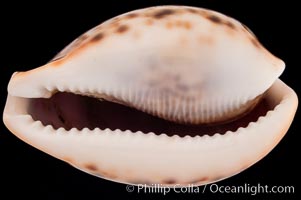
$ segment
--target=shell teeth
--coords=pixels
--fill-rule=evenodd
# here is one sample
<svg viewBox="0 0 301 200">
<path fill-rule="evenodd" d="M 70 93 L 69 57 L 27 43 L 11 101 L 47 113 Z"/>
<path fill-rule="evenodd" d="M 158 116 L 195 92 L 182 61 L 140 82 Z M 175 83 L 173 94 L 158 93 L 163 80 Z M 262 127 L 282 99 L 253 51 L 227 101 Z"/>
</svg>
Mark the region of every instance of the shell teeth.
<svg viewBox="0 0 301 200">
<path fill-rule="evenodd" d="M 47 91 L 52 92 L 56 90 L 56 87 L 53 85 L 47 85 L 45 86 L 46 90 L 49 90 Z"/>
<path fill-rule="evenodd" d="M 87 90 L 85 86 L 84 85 L 80 85 L 78 88 L 78 90 L 79 92 L 84 94 L 85 92 L 86 94 Z"/>
<path fill-rule="evenodd" d="M 57 88 L 57 90 L 61 92 L 65 92 L 66 90 L 65 86 L 63 85 L 59 85 L 55 88 Z"/>
<path fill-rule="evenodd" d="M 95 91 L 96 93 L 101 94 L 107 94 L 106 91 L 106 89 L 107 87 L 102 88 L 104 89 L 100 88 L 96 88 Z"/>
<path fill-rule="evenodd" d="M 90 94 L 95 94 L 96 93 L 96 89 L 93 87 L 88 87 L 87 90 Z"/>
<path fill-rule="evenodd" d="M 91 133 L 96 134 L 100 132 L 101 130 L 97 127 L 93 129 L 92 128 Z"/>
<path fill-rule="evenodd" d="M 34 121 L 32 124 L 33 128 L 37 129 L 41 129 L 44 128 L 43 123 L 42 125 L 41 121 Z M 46 128 L 46 127 L 45 126 L 45 128 Z"/>
<path fill-rule="evenodd" d="M 58 134 L 67 134 L 65 133 L 70 132 L 65 129 L 61 127 L 59 128 L 56 130 Z M 51 128 L 52 129 L 53 129 L 52 125 Z"/>
<path fill-rule="evenodd" d="M 103 88 L 103 92 L 106 94 L 111 94 L 111 90 L 112 91 L 110 87 L 108 86 Z M 101 92 L 100 90 L 99 92 Z"/>
<path fill-rule="evenodd" d="M 66 92 L 77 93 L 77 87 L 75 86 L 69 85 L 71 86 L 66 87 Z"/>
<path fill-rule="evenodd" d="M 207 140 L 210 138 L 211 140 L 216 139 L 220 137 L 229 137 L 233 134 L 239 134 L 247 129 L 251 129 L 255 128 L 258 124 L 263 123 L 266 118 L 271 117 L 275 111 L 279 109 L 280 105 L 277 105 L 274 109 L 267 112 L 265 116 L 260 116 L 256 122 L 250 122 L 246 128 L 241 127 L 234 131 L 228 131 L 224 134 L 216 133 L 212 136 L 206 135 L 201 135 L 203 136 L 197 135 L 193 136 L 187 135 L 183 136 L 175 135 L 170 136 L 164 133 L 158 135 L 152 132 L 144 133 L 140 131 L 135 132 L 128 130 L 122 130 L 118 129 L 112 130 L 108 128 L 103 130 L 99 128 L 95 128 L 92 130 L 86 127 L 80 130 L 76 128 L 73 128 L 69 130 L 62 128 L 54 129 L 52 125 L 45 126 L 39 121 L 34 121 L 30 115 L 24 115 L 21 117 L 26 117 L 28 121 L 32 124 L 32 128 L 42 131 L 46 133 L 69 134 L 98 134 L 123 135 L 125 134 L 132 138 L 132 135 L 137 135 L 134 137 L 143 137 L 147 136 L 150 137 L 167 138 L 171 138 L 177 140 L 184 140 L 186 141 L 193 140 L 193 141 L 202 139 L 203 140 Z M 190 108 L 194 105 L 192 101 L 185 105 Z"/>
<path fill-rule="evenodd" d="M 71 128 L 68 132 L 73 134 L 78 133 L 79 133 L 79 130 L 76 128 Z"/>
<path fill-rule="evenodd" d="M 237 97 L 231 102 L 231 106 L 224 108 L 222 101 L 218 99 L 212 100 L 208 100 L 204 102 L 197 102 L 197 99 L 187 99 L 189 98 L 175 99 L 170 95 L 153 90 L 139 90 L 135 87 L 124 87 L 128 90 L 122 89 L 121 92 L 115 88 L 113 84 L 111 87 L 104 87 L 100 89 L 95 88 L 84 85 L 77 87 L 75 86 L 69 87 L 62 85 L 56 87 L 58 91 L 69 91 L 74 93 L 78 93 L 87 94 L 87 93 L 94 94 L 96 93 L 101 94 L 105 94 L 109 96 L 112 96 L 126 102 L 130 102 L 137 108 L 141 110 L 166 119 L 167 118 L 173 121 L 181 121 L 185 123 L 190 123 L 194 121 L 201 121 L 208 122 L 212 121 L 220 116 L 223 116 L 226 110 L 231 111 L 236 109 L 240 103 L 238 102 L 243 102 L 249 97 L 245 96 L 242 101 Z M 80 132 L 104 132 L 99 129 L 95 129 L 91 130 L 87 128 L 77 131 Z M 203 116 L 198 115 L 204 106 L 208 108 L 207 112 L 203 113 Z M 35 126 L 39 127 L 43 127 L 40 121 Z M 122 130 L 110 130 L 109 128 L 109 132 L 119 132 Z M 46 88 L 49 90 L 53 90 L 54 87 L 49 86 Z M 64 131 L 68 133 L 73 131 L 64 129 Z M 269 116 L 271 112 L 267 112 L 267 116 Z M 257 120 L 261 121 L 263 117 L 262 117 Z M 162 113 L 166 113 L 166 115 L 162 116 Z M 213 113 L 218 113 L 215 115 L 211 114 Z M 54 129 L 51 125 L 52 130 L 54 131 Z M 143 134 L 149 134 L 148 132 Z M 61 128 L 58 130 L 61 131 Z"/>
<path fill-rule="evenodd" d="M 119 102 L 156 116 L 172 121 L 181 122 L 188 124 L 205 123 L 209 123 L 221 119 L 229 113 L 238 111 L 239 107 L 250 100 L 249 96 L 245 95 L 241 97 L 236 97 L 229 101 L 229 104 L 225 104 L 222 99 L 215 98 L 213 99 L 206 99 L 199 102 L 198 103 L 197 98 L 177 98 L 167 93 L 147 88 L 143 90 L 139 89 L 139 87 L 130 84 L 122 87 L 115 85 L 107 85 L 103 87 L 93 87 L 85 85 L 71 86 L 67 86 L 62 84 L 55 87 L 48 85 L 47 90 L 52 91 L 57 90 L 61 92 L 71 92 L 79 94 L 88 95 L 95 94 L 111 96 Z"/>
</svg>

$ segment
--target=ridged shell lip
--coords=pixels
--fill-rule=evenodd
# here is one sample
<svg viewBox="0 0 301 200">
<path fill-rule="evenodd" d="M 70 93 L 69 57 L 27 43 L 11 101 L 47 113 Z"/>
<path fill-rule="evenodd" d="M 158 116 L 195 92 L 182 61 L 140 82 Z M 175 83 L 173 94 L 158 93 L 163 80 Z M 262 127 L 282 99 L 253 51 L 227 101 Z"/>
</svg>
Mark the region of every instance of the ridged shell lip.
<svg viewBox="0 0 301 200">
<path fill-rule="evenodd" d="M 73 93 L 66 85 L 64 88 L 52 88 L 52 96 L 49 98 L 19 98 L 21 105 L 24 104 L 23 108 L 19 108 L 28 115 L 35 121 L 39 121 L 44 127 L 49 125 L 55 130 L 62 128 L 68 132 L 71 129 L 76 129 L 79 131 L 86 129 L 92 130 L 97 129 L 101 130 L 108 129 L 114 132 L 115 130 L 137 132 L 141 132 L 146 134 L 151 133 L 158 135 L 165 134 L 169 136 L 176 135 L 180 137 L 184 137 L 188 135 L 193 137 L 207 135 L 211 136 L 217 133 L 222 135 L 229 131 L 234 132 L 240 128 L 245 128 L 251 122 L 256 122 L 259 117 L 265 115 L 269 110 L 274 108 L 276 105 L 269 105 L 268 95 L 261 95 L 257 99 L 261 99 L 261 96 L 265 96 L 259 104 L 255 103 L 256 107 L 247 111 L 245 114 L 241 114 L 237 117 L 230 121 L 220 122 L 220 121 L 209 124 L 187 124 L 184 122 L 179 123 L 167 120 L 145 112 L 135 109 L 130 106 L 122 105 L 117 98 L 112 97 L 82 89 Z M 153 105 L 145 103 L 148 107 Z M 192 106 L 187 106 L 187 110 Z M 169 107 L 174 106 L 172 103 Z"/>
<path fill-rule="evenodd" d="M 281 81 L 277 80 L 269 90 L 268 95 L 276 105 L 274 109 L 270 111 L 255 122 L 251 122 L 246 128 L 239 128 L 236 132 L 229 131 L 223 135 L 219 134 L 190 137 L 192 136 L 180 137 L 176 135 L 170 136 L 163 134 L 157 135 L 153 133 L 147 133 L 116 130 L 113 131 L 109 129 L 101 130 L 97 128 L 90 130 L 86 128 L 79 130 L 74 128 L 68 131 L 62 128 L 55 130 L 51 125 L 43 126 L 40 121 L 35 121 L 26 113 L 24 108 L 25 104 L 20 99 L 13 96 L 8 96 L 8 104 L 6 105 L 3 118 L 6 125 L 15 135 L 30 144 L 91 174 L 119 182 L 135 184 L 141 183 L 150 184 L 162 184 L 168 186 L 177 184 L 184 185 L 192 184 L 201 185 L 220 180 L 238 173 L 256 162 L 267 154 L 281 139 L 285 134 L 293 119 L 298 101 L 295 93 Z"/>
<path fill-rule="evenodd" d="M 166 120 L 133 108 L 123 105 L 105 100 L 92 97 L 64 92 L 58 92 L 50 98 L 29 98 L 23 99 L 27 104 L 26 113 L 31 116 L 34 121 L 39 121 L 45 126 L 50 125 L 55 129 L 63 128 L 67 131 L 73 128 L 80 130 L 87 128 L 91 130 L 97 128 L 101 130 L 108 129 L 113 131 L 118 129 L 124 131 L 128 130 L 132 132 L 140 131 L 146 134 L 152 132 L 158 135 L 162 134 L 166 134 L 170 136 L 175 135 L 182 137 L 188 135 L 193 136 L 212 135 L 216 133 L 224 134 L 228 131 L 235 131 L 240 127 L 244 128 L 251 122 L 255 122 L 259 116 L 265 115 L 268 110 L 273 108 L 275 105 L 268 105 L 267 99 L 265 98 L 251 111 L 229 122 L 224 123 L 204 124 L 195 125 L 193 124 L 178 123 Z"/>
<path fill-rule="evenodd" d="M 91 132 L 96 130 L 99 131 L 105 130 L 113 132 L 116 130 L 118 132 L 130 132 L 137 133 L 150 134 L 161 135 L 172 136 L 170 135 L 163 132 L 158 134 L 151 131 L 146 132 L 144 131 L 136 130 L 138 131 L 125 130 L 121 130 L 118 128 L 113 129 L 113 130 L 108 127 L 106 128 L 97 128 L 99 127 L 92 128 L 84 127 L 80 128 L 74 127 L 67 129 L 63 127 L 53 127 L 53 125 L 49 124 L 45 124 L 39 120 L 34 120 L 30 113 L 28 113 L 28 109 L 30 98 L 22 98 L 14 97 L 9 95 L 8 99 L 9 98 L 14 100 L 12 100 L 13 107 L 8 104 L 6 105 L 4 113 L 4 116 L 7 115 L 18 117 L 24 117 L 28 118 L 29 117 L 32 121 L 32 122 L 37 124 L 38 123 L 45 127 L 50 127 L 54 132 L 59 131 L 71 132 L 75 130 L 78 132 L 85 131 L 91 131 Z M 265 99 L 269 105 L 268 105 L 270 110 L 269 110 L 261 116 L 260 117 L 259 115 L 257 120 L 248 122 L 249 126 L 250 124 L 257 123 L 261 118 L 265 118 L 269 113 L 274 111 L 278 105 L 275 102 L 270 96 L 271 96 L 271 92 L 268 91 L 265 95 Z M 230 130 L 223 133 L 216 132 L 216 134 L 218 134 L 222 135 L 226 133 L 233 133 L 239 130 L 230 131 Z M 212 134 L 202 133 L 202 136 L 210 135 Z M 176 134 L 171 135 L 176 137 L 180 135 Z M 192 137 L 198 137 L 200 136 L 196 134 Z M 248 128 L 246 127 L 239 127 L 238 129 L 244 128 Z M 281 104 L 281 101 L 277 103 Z M 275 82 L 279 82 L 279 79 L 278 81 Z M 11 109 L 14 108 L 14 110 Z"/>
</svg>

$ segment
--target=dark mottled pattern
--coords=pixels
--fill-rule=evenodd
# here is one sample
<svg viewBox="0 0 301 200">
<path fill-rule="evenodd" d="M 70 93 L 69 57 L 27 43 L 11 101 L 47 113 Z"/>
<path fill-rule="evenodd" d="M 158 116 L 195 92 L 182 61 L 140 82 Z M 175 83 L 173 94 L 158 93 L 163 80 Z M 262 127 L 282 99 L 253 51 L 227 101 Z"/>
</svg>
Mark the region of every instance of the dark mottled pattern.
<svg viewBox="0 0 301 200">
<path fill-rule="evenodd" d="M 170 185 L 178 183 L 173 179 L 166 179 L 168 180 L 164 180 L 163 179 L 162 184 L 165 184 Z"/>
<path fill-rule="evenodd" d="M 151 19 L 149 19 L 145 21 L 145 24 L 149 26 L 153 24 L 155 22 Z"/>
<path fill-rule="evenodd" d="M 117 33 L 123 33 L 129 30 L 129 26 L 125 25 L 120 25 L 116 30 Z"/>
<path fill-rule="evenodd" d="M 97 171 L 98 168 L 93 164 L 87 164 L 86 163 L 85 168 L 92 171 Z"/>
<path fill-rule="evenodd" d="M 103 39 L 105 35 L 101 32 L 101 33 L 96 34 L 91 40 L 93 42 L 97 42 Z"/>
<path fill-rule="evenodd" d="M 129 14 L 128 14 L 124 17 L 131 19 L 131 18 L 135 18 L 139 16 L 139 14 L 137 13 L 131 13 Z"/>
<path fill-rule="evenodd" d="M 88 36 L 84 34 L 82 35 L 79 37 L 78 38 L 79 43 L 80 42 L 84 42 L 88 37 Z"/>
<path fill-rule="evenodd" d="M 236 26 L 232 23 L 233 22 L 227 21 L 223 23 L 231 29 L 236 29 Z"/>
<path fill-rule="evenodd" d="M 198 10 L 196 9 L 191 8 L 187 8 L 186 10 L 191 13 L 196 14 L 198 13 Z"/>
<path fill-rule="evenodd" d="M 211 15 L 213 14 L 205 16 L 206 18 L 212 22 L 217 24 L 224 25 L 233 30 L 237 29 L 236 28 L 235 24 L 230 21 L 223 19 L 222 18 L 215 15 Z"/>
<path fill-rule="evenodd" d="M 230 21 L 225 20 L 218 16 L 213 14 L 210 14 L 207 10 L 207 12 L 203 10 L 199 10 L 191 8 L 188 8 L 185 10 L 191 13 L 196 14 L 202 15 L 201 16 L 206 18 L 212 22 L 218 24 L 224 25 L 231 29 L 236 29 L 236 28 L 235 24 Z"/>
<path fill-rule="evenodd" d="M 209 177 L 204 177 L 197 179 L 193 181 L 192 180 L 190 184 L 198 184 L 202 183 L 207 182 L 209 181 Z"/>
<path fill-rule="evenodd" d="M 256 48 L 260 48 L 260 44 L 258 40 L 255 38 L 251 38 L 252 45 L 253 44 Z"/>
<path fill-rule="evenodd" d="M 188 21 L 183 21 L 180 20 L 176 21 L 168 21 L 166 24 L 166 28 L 170 29 L 175 27 L 187 29 L 188 30 L 192 28 L 192 24 Z"/>
<path fill-rule="evenodd" d="M 148 26 L 154 25 L 156 21 L 175 14 L 178 18 L 172 18 L 173 20 L 166 20 L 165 27 L 168 29 L 178 28 L 182 28 L 188 30 L 195 28 L 192 22 L 181 19 L 181 15 L 187 13 L 194 14 L 206 19 L 215 24 L 223 26 L 229 30 L 228 33 L 232 34 L 234 30 L 238 30 L 239 26 L 238 26 L 233 22 L 222 16 L 220 16 L 210 11 L 205 10 L 197 8 L 173 7 L 164 7 L 162 8 L 153 8 L 142 12 L 133 12 L 120 16 L 114 17 L 107 25 L 102 25 L 94 31 L 94 35 L 86 35 L 84 34 L 78 38 L 77 42 L 72 46 L 72 51 L 77 48 L 82 50 L 81 46 L 86 47 L 88 43 L 98 42 L 103 40 L 106 37 L 113 33 L 120 34 L 126 33 L 131 28 L 136 28 L 134 27 L 130 27 L 129 24 L 122 24 L 122 22 L 135 18 L 140 18 L 145 20 L 144 24 Z M 250 36 L 250 42 L 252 42 L 254 46 L 258 48 L 261 46 L 258 41 L 254 40 Z M 241 28 L 245 31 L 247 31 L 251 34 L 256 38 L 252 32 L 248 28 L 242 24 L 246 28 Z M 65 55 L 57 55 L 56 60 L 64 57 Z M 183 90 L 186 89 L 179 87 Z"/>
<path fill-rule="evenodd" d="M 160 19 L 173 14 L 177 11 L 170 9 L 163 9 L 161 10 L 160 10 L 154 13 L 153 17 L 157 19 Z"/>
<path fill-rule="evenodd" d="M 192 25 L 191 24 L 189 21 L 177 21 L 176 24 L 178 27 L 182 27 L 186 29 L 190 29 Z"/>
<path fill-rule="evenodd" d="M 219 24 L 223 23 L 222 22 L 221 18 L 215 15 L 209 15 L 205 17 L 207 18 L 207 19 L 215 23 Z"/>
</svg>

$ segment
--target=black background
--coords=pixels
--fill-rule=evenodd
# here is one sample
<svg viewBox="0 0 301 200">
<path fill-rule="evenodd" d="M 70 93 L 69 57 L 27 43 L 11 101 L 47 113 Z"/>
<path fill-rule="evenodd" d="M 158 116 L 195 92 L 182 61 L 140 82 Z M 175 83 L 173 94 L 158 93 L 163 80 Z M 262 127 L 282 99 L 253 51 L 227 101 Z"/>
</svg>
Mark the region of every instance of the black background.
<svg viewBox="0 0 301 200">
<path fill-rule="evenodd" d="M 297 6 L 288 1 L 277 3 L 273 2 L 263 5 L 263 1 L 219 1 L 209 0 L 207 1 L 147 1 L 143 3 L 139 1 L 115 1 L 94 3 L 86 1 L 64 5 L 60 3 L 52 2 L 48 3 L 44 2 L 29 4 L 28 2 L 21 4 L 16 2 L 1 6 L 1 68 L 1 108 L 4 108 L 7 93 L 6 88 L 10 77 L 13 72 L 27 70 L 43 65 L 65 46 L 79 35 L 103 21 L 119 14 L 132 10 L 149 6 L 169 4 L 188 5 L 213 9 L 233 17 L 244 23 L 256 34 L 263 45 L 273 53 L 284 60 L 287 66 L 280 79 L 293 88 L 301 96 L 300 75 L 297 71 L 299 67 L 300 51 L 299 26 Z M 0 195 L 8 194 L 11 198 L 20 195 L 24 198 L 31 197 L 38 197 L 42 199 L 68 199 L 75 196 L 81 199 L 103 199 L 107 193 L 112 197 L 120 194 L 124 198 L 137 196 L 142 197 L 150 194 L 127 193 L 124 185 L 100 179 L 84 173 L 24 143 L 8 131 L 1 122 L 0 143 Z M 288 133 L 276 148 L 267 156 L 259 162 L 242 173 L 218 183 L 220 185 L 242 185 L 246 183 L 253 185 L 293 185 L 295 189 L 295 194 L 281 194 L 265 195 L 259 194 L 255 196 L 248 194 L 242 196 L 243 198 L 262 199 L 296 199 L 301 185 L 297 182 L 300 168 L 297 163 L 300 159 L 299 151 L 300 141 L 298 135 L 301 131 L 300 124 L 300 113 L 297 112 L 295 119 Z M 233 194 L 212 194 L 208 192 L 204 194 L 186 194 L 189 198 L 194 197 L 201 199 L 211 198 L 218 199 L 224 197 L 237 198 L 241 195 Z M 184 196 L 174 193 L 167 196 Z M 163 196 L 161 193 L 155 196 Z"/>
</svg>

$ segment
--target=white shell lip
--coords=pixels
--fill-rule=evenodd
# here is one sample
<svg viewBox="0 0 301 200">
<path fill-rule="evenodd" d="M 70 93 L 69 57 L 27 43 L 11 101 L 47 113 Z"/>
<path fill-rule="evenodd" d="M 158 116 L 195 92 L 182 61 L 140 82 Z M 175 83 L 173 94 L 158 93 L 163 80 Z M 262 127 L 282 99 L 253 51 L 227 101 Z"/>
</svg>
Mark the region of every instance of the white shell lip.
<svg viewBox="0 0 301 200">
<path fill-rule="evenodd" d="M 295 92 L 278 79 L 267 92 L 268 99 L 278 105 L 263 117 L 259 118 L 257 122 L 252 122 L 245 128 L 240 128 L 234 132 L 228 131 L 225 135 L 216 134 L 211 137 L 206 135 L 193 137 L 187 136 L 182 138 L 176 135 L 171 137 L 164 134 L 158 135 L 148 133 L 114 130 L 116 131 L 96 129 L 90 130 L 86 128 L 80 131 L 74 128 L 67 132 L 62 128 L 55 130 L 49 125 L 45 127 L 38 121 L 33 121 L 31 117 L 26 114 L 26 100 L 9 94 L 3 116 L 5 124 L 17 137 L 37 148 L 53 156 L 71 164 L 82 170 L 97 176 L 123 183 L 138 184 L 159 184 L 170 186 L 177 184 L 183 186 L 191 184 L 202 185 L 220 180 L 238 173 L 260 160 L 273 149 L 286 133 L 294 117 L 298 102 Z"/>
</svg>

